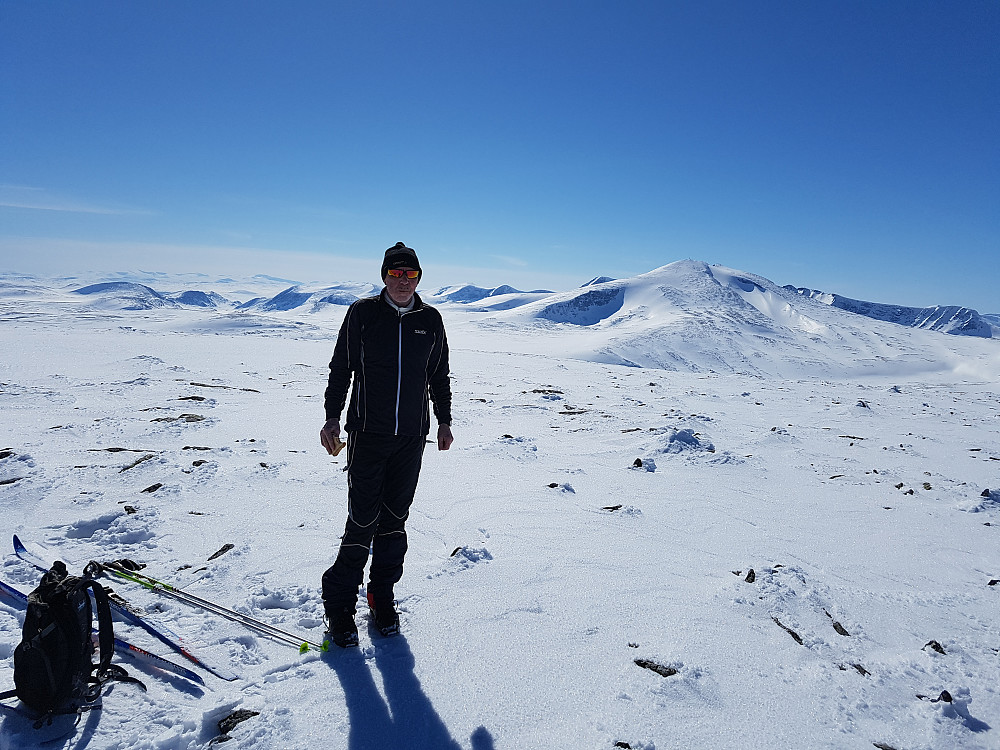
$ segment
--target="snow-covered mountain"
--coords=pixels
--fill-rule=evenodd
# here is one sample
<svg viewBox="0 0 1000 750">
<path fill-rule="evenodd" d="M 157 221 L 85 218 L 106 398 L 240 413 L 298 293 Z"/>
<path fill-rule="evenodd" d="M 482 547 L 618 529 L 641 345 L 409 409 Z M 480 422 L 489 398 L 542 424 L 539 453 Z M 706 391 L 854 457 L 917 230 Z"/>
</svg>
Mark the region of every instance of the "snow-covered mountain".
<svg viewBox="0 0 1000 750">
<path fill-rule="evenodd" d="M 597 276 L 581 285 L 581 287 L 586 287 L 598 284 L 614 281 L 617 280 L 613 278 L 605 276 Z"/>
<path fill-rule="evenodd" d="M 470 284 L 447 286 L 425 295 L 427 299 L 436 303 L 459 303 L 479 312 L 499 312 L 536 304 L 538 317 L 574 325 L 593 326 L 615 315 L 624 304 L 625 289 L 634 290 L 650 280 L 650 276 L 663 268 L 631 279 L 619 280 L 604 276 L 594 277 L 576 290 L 560 293 L 544 290 L 522 291 L 506 285 L 486 289 Z M 941 331 L 945 333 L 989 338 L 1000 333 L 994 330 L 1000 320 L 1000 316 L 985 316 L 972 309 L 955 306 L 924 308 L 913 308 L 855 300 L 845 297 L 787 285 L 779 288 L 773 282 L 757 275 L 693 261 L 680 261 L 664 267 L 696 273 L 705 268 L 717 268 L 720 275 L 734 281 L 727 286 L 749 293 L 755 285 L 770 296 L 765 310 L 758 309 L 768 316 L 777 299 L 794 308 L 797 304 L 793 297 L 806 297 L 851 313 L 904 326 Z M 676 291 L 662 295 L 670 307 L 670 299 L 683 299 L 690 282 L 697 288 L 699 282 L 682 272 L 665 281 Z M 697 308 L 707 301 L 696 294 L 687 298 L 687 303 Z M 283 300 L 267 301 L 265 309 L 285 309 Z M 724 308 L 727 302 L 743 306 L 729 294 L 726 300 L 714 300 Z"/>
<path fill-rule="evenodd" d="M 598 277 L 568 292 L 522 291 L 509 286 L 486 288 L 465 284 L 423 293 L 427 300 L 482 331 L 478 345 L 485 350 L 524 351 L 602 363 L 701 373 L 737 373 L 751 376 L 806 377 L 853 377 L 881 374 L 947 371 L 974 361 L 982 369 L 982 352 L 970 342 L 990 338 L 994 330 L 989 318 L 962 307 L 919 311 L 871 303 L 779 285 L 759 275 L 686 259 L 625 280 Z M 226 330 L 283 331 L 292 326 L 321 339 L 355 299 L 377 293 L 379 287 L 369 283 L 297 284 L 276 289 L 278 278 L 200 279 L 191 274 L 157 277 L 159 287 L 184 291 L 161 291 L 117 273 L 108 280 L 79 287 L 62 278 L 57 284 L 23 276 L 7 276 L 0 283 L 0 295 L 53 300 L 111 314 L 170 309 L 187 310 L 185 326 L 192 331 Z M 225 296 L 212 288 L 225 288 Z"/>
<path fill-rule="evenodd" d="M 214 308 L 233 304 L 232 302 L 221 295 L 214 292 L 205 292 L 197 290 L 188 290 L 183 292 L 169 293 L 165 296 L 169 299 L 183 306 Z"/>
<path fill-rule="evenodd" d="M 232 306 L 231 302 L 217 293 L 194 290 L 169 293 L 162 293 L 142 284 L 124 281 L 115 281 L 93 284 L 73 290 L 75 294 L 91 297 L 91 304 L 95 307 L 106 309 L 131 310 L 148 310 L 163 307 L 177 306 L 215 308 Z"/>
<path fill-rule="evenodd" d="M 907 330 L 951 334 L 948 339 L 989 338 L 1000 333 L 989 317 L 961 307 L 917 309 L 865 302 L 788 286 L 782 287 L 759 275 L 685 259 L 628 279 L 595 278 L 567 292 L 521 291 L 507 285 L 484 289 L 470 284 L 446 287 L 423 294 L 428 301 L 471 318 L 472 323 L 491 333 L 482 338 L 484 348 L 538 349 L 588 361 L 699 372 L 810 377 L 824 370 L 843 377 L 947 367 L 963 357 L 937 337 L 907 335 Z M 199 278 L 191 273 L 173 277 L 142 272 L 141 278 L 156 277 L 160 286 L 184 291 L 159 291 L 124 274 L 110 275 L 113 280 L 77 286 L 62 278 L 54 288 L 38 278 L 10 275 L 1 280 L 0 294 L 58 298 L 65 303 L 80 299 L 87 308 L 112 312 L 147 311 L 163 308 L 198 310 L 217 317 L 190 318 L 189 325 L 198 330 L 235 328 L 278 329 L 289 325 L 313 327 L 318 337 L 320 321 L 338 317 L 356 299 L 379 292 L 376 284 L 343 282 L 331 285 L 296 284 L 275 291 L 275 284 L 284 280 L 261 277 L 239 281 L 229 278 Z M 227 295 L 212 290 L 221 284 Z"/>
<path fill-rule="evenodd" d="M 841 295 L 803 288 L 787 286 L 785 288 L 804 296 L 844 310 L 876 319 L 896 323 L 901 325 L 942 331 L 949 333 L 989 338 L 993 336 L 993 325 L 975 310 L 956 306 L 937 306 L 925 308 L 918 308 L 884 304 L 852 299 Z"/>
<path fill-rule="evenodd" d="M 430 295 L 442 301 L 465 303 L 477 302 L 486 298 L 501 295 L 522 293 L 518 290 L 507 285 L 490 288 L 479 287 L 471 284 L 462 284 L 443 287 L 434 292 Z"/>
<path fill-rule="evenodd" d="M 792 311 L 802 307 L 802 298 L 850 313 L 903 326 L 940 331 L 951 334 L 989 338 L 1000 335 L 1000 314 L 983 314 L 962 306 L 908 307 L 853 299 L 842 295 L 788 285 L 780 288 L 768 279 L 749 273 L 693 261 L 680 261 L 630 279 L 616 279 L 598 275 L 573 291 L 557 292 L 546 290 L 522 291 L 508 285 L 486 288 L 471 284 L 453 285 L 422 293 L 434 304 L 454 303 L 467 306 L 468 311 L 495 313 L 525 307 L 542 319 L 582 326 L 594 326 L 613 318 L 634 317 L 625 301 L 626 290 L 634 300 L 636 291 L 659 273 L 664 292 L 651 308 L 643 301 L 640 318 L 653 308 L 676 309 L 687 304 L 705 312 L 705 303 L 725 317 L 730 304 L 745 309 L 745 303 L 766 315 L 778 299 Z M 266 312 L 319 312 L 377 292 L 379 287 L 369 283 L 342 282 L 327 286 L 307 285 L 279 278 L 259 275 L 244 281 L 201 274 L 170 274 L 147 272 L 106 274 L 101 280 L 80 286 L 82 279 L 62 278 L 62 288 L 91 298 L 91 305 L 104 309 L 145 310 L 174 305 Z M 717 276 L 729 279 L 723 286 L 742 291 L 742 302 L 731 294 L 712 300 L 692 291 L 701 284 L 696 277 L 707 268 L 719 269 Z M 0 291 L 7 295 L 45 288 L 45 281 L 24 275 L 11 274 L 4 277 Z M 767 293 L 767 310 L 763 310 L 747 298 L 754 286 Z M 253 294 L 253 290 L 277 284 L 293 284 L 266 295 Z M 159 291 L 149 284 L 178 287 L 186 284 L 185 291 Z M 225 287 L 223 295 L 213 290 L 212 286 Z M 624 305 L 626 312 L 616 316 Z"/>
<path fill-rule="evenodd" d="M 547 297 L 493 316 L 494 322 L 537 334 L 539 327 L 561 334 L 559 351 L 565 356 L 604 362 L 672 370 L 791 377 L 810 377 L 825 372 L 839 377 L 937 368 L 955 348 L 941 340 L 940 333 L 918 337 L 915 330 L 854 314 L 798 294 L 757 275 L 690 260 L 676 262 L 636 277 L 600 283 Z"/>
<path fill-rule="evenodd" d="M 136 310 L 148 310 L 172 305 L 177 303 L 149 287 L 142 284 L 122 281 L 116 281 L 90 285 L 73 290 L 75 294 L 91 297 L 92 306 L 105 309 Z"/>
<path fill-rule="evenodd" d="M 378 292 L 380 287 L 371 284 L 347 282 L 316 289 L 310 289 L 302 285 L 292 286 L 269 298 L 257 298 L 247 301 L 238 307 L 242 310 L 253 310 L 265 312 L 285 312 L 294 310 L 314 313 L 326 310 L 331 306 L 348 306 L 358 299 Z"/>
<path fill-rule="evenodd" d="M 547 290 L 522 291 L 508 285 L 503 285 L 488 289 L 469 284 L 444 287 L 426 296 L 427 300 L 438 304 L 446 302 L 458 303 L 468 305 L 470 310 L 484 312 L 511 309 L 545 297 L 553 293 Z"/>
</svg>

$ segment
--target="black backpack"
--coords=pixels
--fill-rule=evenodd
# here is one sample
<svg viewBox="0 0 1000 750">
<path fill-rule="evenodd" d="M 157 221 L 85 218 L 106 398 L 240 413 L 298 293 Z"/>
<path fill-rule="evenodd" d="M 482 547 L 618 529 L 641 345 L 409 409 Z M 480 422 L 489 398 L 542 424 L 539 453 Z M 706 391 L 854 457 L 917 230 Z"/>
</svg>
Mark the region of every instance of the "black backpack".
<svg viewBox="0 0 1000 750">
<path fill-rule="evenodd" d="M 34 725 L 40 727 L 55 715 L 78 713 L 101 707 L 94 703 L 106 682 L 116 680 L 136 683 L 145 691 L 145 685 L 128 675 L 124 668 L 110 664 L 114 648 L 114 635 L 107 593 L 101 584 L 89 577 L 70 576 L 63 561 L 56 561 L 35 590 L 29 594 L 21 641 L 14 651 L 14 678 L 15 690 L 0 694 L 0 698 L 17 696 L 25 706 L 42 715 Z M 92 608 L 88 591 L 93 592 L 98 618 L 99 664 L 93 665 Z"/>
</svg>

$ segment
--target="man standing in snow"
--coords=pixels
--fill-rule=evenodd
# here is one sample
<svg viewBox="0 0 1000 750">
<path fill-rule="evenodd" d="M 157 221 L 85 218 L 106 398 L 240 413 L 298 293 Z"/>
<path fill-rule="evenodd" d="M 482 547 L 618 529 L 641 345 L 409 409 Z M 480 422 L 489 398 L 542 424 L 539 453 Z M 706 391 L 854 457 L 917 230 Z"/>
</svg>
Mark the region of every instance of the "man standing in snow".
<svg viewBox="0 0 1000 750">
<path fill-rule="evenodd" d="M 380 274 L 386 286 L 378 296 L 357 300 L 347 311 L 334 350 L 325 397 L 326 421 L 320 433 L 321 443 L 332 456 L 342 449 L 340 420 L 353 376 L 353 385 L 346 419 L 348 488 L 348 518 L 335 563 L 322 576 L 322 592 L 330 637 L 341 648 L 359 643 L 355 618 L 358 593 L 371 549 L 367 601 L 376 626 L 383 635 L 397 634 L 400 622 L 394 607 L 393 587 L 401 578 L 407 544 L 405 524 L 418 480 L 425 440 L 430 428 L 429 398 L 438 424 L 437 449 L 448 450 L 452 444 L 448 346 L 440 313 L 425 303 L 414 293 L 422 273 L 415 251 L 400 242 L 386 251 Z"/>
</svg>

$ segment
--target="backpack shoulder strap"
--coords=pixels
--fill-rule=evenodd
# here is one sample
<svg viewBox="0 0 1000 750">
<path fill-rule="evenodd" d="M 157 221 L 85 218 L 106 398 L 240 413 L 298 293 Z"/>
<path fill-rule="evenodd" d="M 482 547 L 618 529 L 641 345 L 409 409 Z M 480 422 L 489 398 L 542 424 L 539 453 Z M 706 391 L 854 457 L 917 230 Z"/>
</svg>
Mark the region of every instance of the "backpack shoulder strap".
<svg viewBox="0 0 1000 750">
<path fill-rule="evenodd" d="M 146 692 L 146 686 L 139 680 L 130 676 L 122 666 L 110 664 L 114 651 L 114 638 L 112 618 L 108 594 L 104 587 L 99 582 L 89 578 L 84 578 L 82 585 L 93 592 L 97 612 L 99 649 L 99 662 L 94 671 L 95 677 L 91 679 L 100 685 L 110 680 L 114 680 L 136 684 Z"/>
<path fill-rule="evenodd" d="M 88 588 L 93 593 L 98 624 L 99 650 L 99 659 L 98 670 L 104 670 L 110 664 L 114 649 L 114 638 L 111 612 L 107 592 L 99 582 L 89 578 L 84 578 L 81 584 L 83 588 Z"/>
</svg>

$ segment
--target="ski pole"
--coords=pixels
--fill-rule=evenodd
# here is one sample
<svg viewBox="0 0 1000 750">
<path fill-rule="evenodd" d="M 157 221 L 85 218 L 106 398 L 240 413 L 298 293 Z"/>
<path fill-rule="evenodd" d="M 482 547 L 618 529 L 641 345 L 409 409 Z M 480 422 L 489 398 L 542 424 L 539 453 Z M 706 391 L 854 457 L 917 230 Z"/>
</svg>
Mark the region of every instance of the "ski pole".
<svg viewBox="0 0 1000 750">
<path fill-rule="evenodd" d="M 135 570 L 130 570 L 119 562 L 101 563 L 92 562 L 91 565 L 97 566 L 98 572 L 107 571 L 119 578 L 138 584 L 144 587 L 208 611 L 257 631 L 276 640 L 286 642 L 299 648 L 300 653 L 308 652 L 310 646 L 321 651 L 329 650 L 326 643 L 320 644 L 298 636 L 275 626 L 180 589 Z"/>
</svg>

